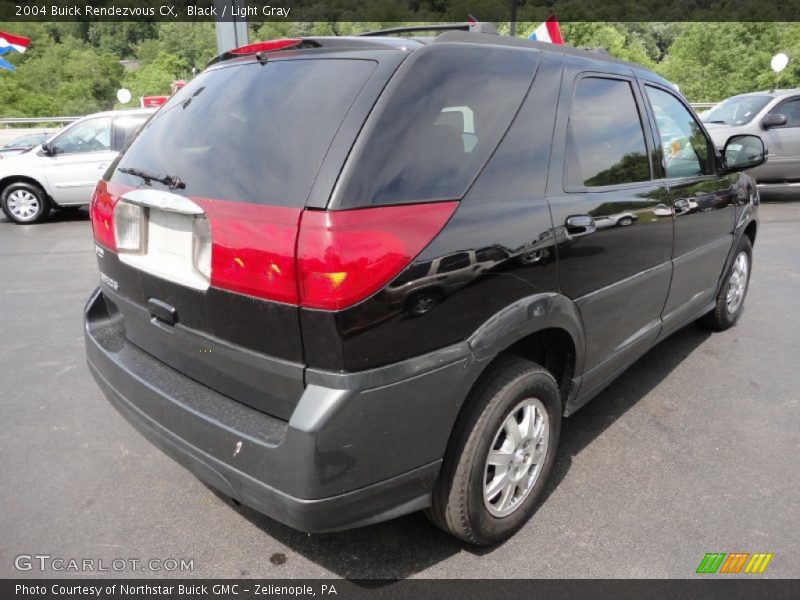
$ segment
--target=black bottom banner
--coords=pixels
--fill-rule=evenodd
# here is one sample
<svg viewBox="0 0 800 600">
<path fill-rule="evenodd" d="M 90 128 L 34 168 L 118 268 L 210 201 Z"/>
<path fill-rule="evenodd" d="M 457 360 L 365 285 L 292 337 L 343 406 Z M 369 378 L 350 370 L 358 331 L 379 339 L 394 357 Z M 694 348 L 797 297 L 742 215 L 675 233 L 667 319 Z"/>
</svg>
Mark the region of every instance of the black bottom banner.
<svg viewBox="0 0 800 600">
<path fill-rule="evenodd" d="M 383 600 L 402 599 L 427 600 L 468 599 L 528 600 L 536 598 L 579 600 L 624 600 L 628 599 L 665 600 L 727 600 L 767 598 L 771 600 L 795 600 L 800 597 L 800 580 L 766 580 L 713 578 L 685 580 L 369 580 L 168 580 L 116 580 L 90 579 L 0 580 L 0 599 L 69 600 L 87 598 L 102 600 L 166 600 L 181 599 L 244 600 L 314 598 L 332 598 L 344 600 L 354 600 L 378 598 Z"/>
</svg>

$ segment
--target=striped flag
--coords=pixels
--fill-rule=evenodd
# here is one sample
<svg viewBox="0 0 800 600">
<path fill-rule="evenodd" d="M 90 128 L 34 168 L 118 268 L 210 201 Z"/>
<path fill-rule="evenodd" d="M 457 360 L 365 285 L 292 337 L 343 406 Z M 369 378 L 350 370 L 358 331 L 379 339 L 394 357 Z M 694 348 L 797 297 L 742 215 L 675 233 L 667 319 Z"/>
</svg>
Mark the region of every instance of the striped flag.
<svg viewBox="0 0 800 600">
<path fill-rule="evenodd" d="M 545 21 L 530 35 L 528 39 L 537 41 L 546 42 L 558 45 L 564 45 L 558 22 L 554 14 Z"/>
<path fill-rule="evenodd" d="M 15 52 L 24 53 L 30 43 L 31 39 L 21 36 L 15 35 L 0 31 L 0 69 L 5 69 L 13 72 L 16 68 L 9 62 L 3 59 L 2 56 L 10 52 Z"/>
</svg>

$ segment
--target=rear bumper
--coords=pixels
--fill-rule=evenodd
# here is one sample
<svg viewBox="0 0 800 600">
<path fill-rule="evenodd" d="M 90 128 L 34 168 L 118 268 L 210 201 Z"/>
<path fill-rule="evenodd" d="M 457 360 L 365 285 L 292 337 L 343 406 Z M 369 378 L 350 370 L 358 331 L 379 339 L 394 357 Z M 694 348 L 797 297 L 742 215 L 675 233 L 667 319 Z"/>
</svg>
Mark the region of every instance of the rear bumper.
<svg viewBox="0 0 800 600">
<path fill-rule="evenodd" d="M 251 507 L 293 528 L 313 532 L 352 528 L 399 516 L 428 506 L 449 434 L 469 384 L 474 360 L 465 343 L 389 367 L 356 373 L 335 373 L 306 369 L 304 392 L 288 422 L 270 416 L 220 394 L 170 368 L 126 340 L 122 318 L 109 309 L 101 291 L 97 290 L 86 305 L 85 338 L 88 365 L 100 388 L 119 412 L 154 444 L 209 485 Z"/>
</svg>

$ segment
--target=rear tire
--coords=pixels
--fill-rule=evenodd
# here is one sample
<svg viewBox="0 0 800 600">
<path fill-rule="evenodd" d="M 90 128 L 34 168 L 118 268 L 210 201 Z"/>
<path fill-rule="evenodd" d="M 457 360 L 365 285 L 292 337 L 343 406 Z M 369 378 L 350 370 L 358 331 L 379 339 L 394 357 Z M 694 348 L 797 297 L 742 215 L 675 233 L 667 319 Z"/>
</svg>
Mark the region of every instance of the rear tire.
<svg viewBox="0 0 800 600">
<path fill-rule="evenodd" d="M 558 385 L 552 375 L 536 363 L 514 356 L 500 358 L 481 379 L 467 400 L 464 413 L 456 427 L 432 496 L 432 506 L 426 513 L 434 523 L 458 538 L 476 545 L 492 545 L 507 539 L 523 526 L 534 512 L 553 465 L 559 438 L 561 421 L 561 403 Z"/>
<path fill-rule="evenodd" d="M 749 287 L 749 280 L 752 267 L 752 244 L 747 236 L 742 236 L 737 247 L 733 262 L 726 271 L 723 284 L 716 298 L 715 308 L 701 318 L 700 323 L 716 331 L 722 331 L 734 326 L 741 316 L 747 291 Z"/>
<path fill-rule="evenodd" d="M 0 205 L 5 215 L 12 221 L 18 224 L 30 224 L 40 222 L 46 218 L 50 211 L 50 204 L 44 191 L 37 185 L 25 182 L 17 182 L 9 185 L 3 190 L 0 196 Z"/>
</svg>

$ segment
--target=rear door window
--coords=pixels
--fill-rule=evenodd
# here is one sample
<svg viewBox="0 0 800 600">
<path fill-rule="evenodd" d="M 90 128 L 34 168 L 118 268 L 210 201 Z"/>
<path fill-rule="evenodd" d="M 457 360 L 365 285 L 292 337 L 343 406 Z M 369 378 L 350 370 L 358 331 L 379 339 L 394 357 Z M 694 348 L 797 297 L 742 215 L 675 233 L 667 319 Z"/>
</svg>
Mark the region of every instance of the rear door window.
<svg viewBox="0 0 800 600">
<path fill-rule="evenodd" d="M 538 51 L 455 45 L 450 47 L 430 47 L 418 51 L 414 61 L 397 82 L 387 87 L 385 101 L 365 128 L 365 139 L 357 149 L 349 169 L 348 178 L 337 193 L 337 207 L 395 204 L 461 198 L 490 156 L 505 133 L 531 84 L 538 61 Z"/>
<path fill-rule="evenodd" d="M 298 59 L 294 60 L 271 60 L 264 64 L 250 63 L 214 69 L 198 76 L 177 94 L 150 120 L 119 161 L 110 181 L 140 187 L 142 179 L 119 172 L 122 167 L 179 177 L 186 187 L 173 192 L 190 196 L 294 207 L 304 206 L 316 175 L 338 129 L 354 100 L 376 65 L 372 60 Z"/>
<path fill-rule="evenodd" d="M 800 98 L 794 98 L 784 102 L 770 112 L 785 115 L 787 119 L 786 124 L 782 127 L 800 127 Z"/>
<path fill-rule="evenodd" d="M 641 120 L 631 86 L 627 80 L 593 77 L 584 77 L 578 81 L 571 107 L 568 128 L 565 186 L 570 187 L 593 187 L 626 184 L 650 180 L 650 168 Z"/>
</svg>

